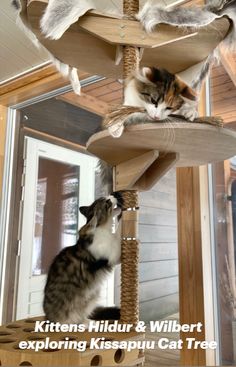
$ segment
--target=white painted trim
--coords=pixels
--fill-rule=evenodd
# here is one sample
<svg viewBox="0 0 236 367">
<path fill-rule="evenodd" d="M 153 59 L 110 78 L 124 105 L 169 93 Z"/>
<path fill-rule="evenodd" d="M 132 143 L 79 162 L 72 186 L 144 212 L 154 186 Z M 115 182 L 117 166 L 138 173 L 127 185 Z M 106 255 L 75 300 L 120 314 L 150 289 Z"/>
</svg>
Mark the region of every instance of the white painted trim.
<svg viewBox="0 0 236 367">
<path fill-rule="evenodd" d="M 2 191 L 1 205 L 0 210 L 0 324 L 2 324 L 3 313 L 4 291 L 6 268 L 6 264 L 8 245 L 9 228 L 10 214 L 10 207 L 12 192 L 12 183 L 13 165 L 14 151 L 15 141 L 16 119 L 16 111 L 10 108 L 8 109 L 7 120 L 6 141 L 5 145 L 4 166 L 3 176 Z"/>
</svg>

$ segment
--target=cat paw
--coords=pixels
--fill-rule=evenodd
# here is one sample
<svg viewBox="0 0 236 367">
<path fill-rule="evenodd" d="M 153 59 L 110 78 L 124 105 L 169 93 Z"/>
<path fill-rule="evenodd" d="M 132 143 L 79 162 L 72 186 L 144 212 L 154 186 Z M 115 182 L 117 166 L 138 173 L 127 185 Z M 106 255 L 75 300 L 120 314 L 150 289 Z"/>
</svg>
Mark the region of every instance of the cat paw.
<svg viewBox="0 0 236 367">
<path fill-rule="evenodd" d="M 191 106 L 182 106 L 179 110 L 177 114 L 182 116 L 186 119 L 192 122 L 193 121 L 198 117 L 198 112 L 195 107 Z"/>
</svg>

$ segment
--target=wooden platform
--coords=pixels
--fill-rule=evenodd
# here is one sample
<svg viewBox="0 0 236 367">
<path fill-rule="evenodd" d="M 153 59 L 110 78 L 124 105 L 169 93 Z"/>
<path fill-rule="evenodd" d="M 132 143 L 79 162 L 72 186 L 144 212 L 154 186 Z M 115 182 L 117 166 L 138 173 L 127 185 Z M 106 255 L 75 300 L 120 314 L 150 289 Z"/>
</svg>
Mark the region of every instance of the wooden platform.
<svg viewBox="0 0 236 367">
<path fill-rule="evenodd" d="M 144 340 L 144 334 L 135 332 L 123 333 L 110 333 L 100 332 L 102 333 L 72 332 L 68 333 L 56 332 L 34 333 L 35 321 L 44 319 L 40 317 L 36 319 L 32 319 L 22 320 L 0 327 L 0 365 L 7 366 L 32 365 L 33 366 L 74 366 L 134 366 L 140 365 L 144 359 L 143 352 L 137 349 L 128 352 L 123 349 L 104 349 L 102 350 L 90 349 L 90 342 L 91 338 L 105 338 L 105 340 L 115 340 L 119 341 L 124 340 Z M 27 349 L 23 350 L 19 348 L 19 342 L 24 341 L 45 341 L 47 337 L 52 341 L 62 341 L 66 338 L 72 341 L 87 341 L 87 347 L 85 351 L 81 352 L 74 349 L 44 349 L 36 352 L 31 349 Z"/>
<path fill-rule="evenodd" d="M 221 128 L 199 123 L 181 122 L 171 125 L 164 123 L 158 122 L 156 123 L 149 123 L 141 125 L 135 125 L 128 127 L 120 138 L 116 139 L 111 136 L 107 130 L 94 134 L 89 140 L 87 144 L 88 151 L 112 165 L 115 166 L 125 161 L 132 159 L 150 151 L 155 150 L 159 152 L 162 156 L 169 153 L 177 153 L 179 156 L 176 165 L 177 167 L 192 166 L 197 166 L 224 160 L 236 155 L 236 132 L 226 128 Z"/>
<path fill-rule="evenodd" d="M 147 34 L 142 28 L 141 24 L 137 21 L 118 19 L 95 13 L 88 13 L 70 27 L 59 40 L 54 41 L 47 39 L 41 34 L 39 24 L 40 19 L 47 5 L 48 0 L 31 0 L 26 11 L 22 16 L 42 44 L 56 57 L 65 63 L 93 74 L 116 78 L 122 77 L 122 65 L 115 65 L 117 46 L 124 45 L 132 45 L 140 47 L 144 50 L 142 56 L 141 65 L 165 67 L 169 71 L 174 73 L 182 71 L 204 60 L 226 35 L 229 29 L 230 24 L 227 18 L 218 19 L 208 26 L 202 28 L 198 31 L 182 29 L 163 24 L 158 26 L 157 31 L 151 34 Z M 27 0 L 20 0 L 25 4 Z M 96 63 L 93 56 L 96 55 Z"/>
<path fill-rule="evenodd" d="M 114 190 L 118 191 L 127 189 L 148 190 L 173 166 L 182 167 L 187 167 L 198 166 L 228 159 L 236 154 L 236 132 L 228 129 L 209 125 L 203 123 L 177 122 L 170 125 L 169 123 L 158 122 L 128 126 L 120 138 L 113 138 L 107 130 L 94 134 L 89 140 L 87 144 L 87 150 L 114 167 Z"/>
</svg>

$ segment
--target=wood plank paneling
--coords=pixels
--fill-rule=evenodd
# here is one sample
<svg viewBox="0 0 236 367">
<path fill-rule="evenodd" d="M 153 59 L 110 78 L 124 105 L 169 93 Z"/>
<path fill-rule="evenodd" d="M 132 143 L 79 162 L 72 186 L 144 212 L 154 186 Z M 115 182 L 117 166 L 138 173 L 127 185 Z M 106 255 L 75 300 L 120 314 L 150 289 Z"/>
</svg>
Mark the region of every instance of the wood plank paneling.
<svg viewBox="0 0 236 367">
<path fill-rule="evenodd" d="M 178 310 L 179 304 L 179 295 L 177 291 L 176 293 L 168 295 L 164 297 L 158 298 L 151 301 L 143 302 L 140 303 L 140 319 L 143 320 L 147 319 L 147 314 L 149 320 L 156 320 L 157 318 L 157 309 L 158 311 L 158 315 L 162 318 L 166 318 L 166 315 L 170 315 Z M 159 365 L 160 361 L 158 361 L 158 364 L 155 364 L 155 367 Z M 173 337 L 173 333 L 172 332 L 171 338 Z"/>
<path fill-rule="evenodd" d="M 36 105 L 32 105 L 23 109 L 22 111 L 22 122 L 24 126 L 68 141 L 82 145 L 85 145 L 89 137 L 99 129 L 101 117 L 77 107 L 54 98 L 52 99 L 43 101 Z"/>
<path fill-rule="evenodd" d="M 162 279 L 152 280 L 148 282 L 141 282 L 140 285 L 140 303 L 145 302 L 151 301 L 164 297 L 168 296 L 175 293 L 178 293 L 178 278 L 179 277 L 175 276 L 174 277 L 164 278 Z M 146 313 L 144 320 L 148 320 L 150 315 Z M 156 315 L 155 319 L 159 319 L 161 317 L 157 316 L 157 312 Z M 118 295 L 118 302 L 120 299 L 120 295 Z M 165 316 L 169 315 L 165 311 Z M 120 287 L 117 288 L 120 290 Z M 157 294 L 157 290 L 158 288 L 158 292 Z M 163 309 L 162 312 L 164 311 Z"/>
<path fill-rule="evenodd" d="M 236 120 L 236 88 L 233 82 L 223 66 L 219 64 L 219 66 L 213 68 L 211 75 L 211 99 L 212 105 L 211 107 L 213 115 L 220 116 L 224 119 L 224 123 L 234 123 Z M 231 64 L 233 63 L 233 59 L 231 59 Z M 236 60 L 234 64 L 236 69 Z"/>
<path fill-rule="evenodd" d="M 159 261 L 163 261 L 167 259 L 170 260 L 174 260 L 178 258 L 177 244 L 178 243 L 175 242 L 171 243 L 148 243 L 142 244 L 141 242 L 140 249 L 140 261 L 143 262 L 148 262 L 152 261 L 154 262 Z"/>
<path fill-rule="evenodd" d="M 11 4 L 11 1 L 6 0 L 2 0 L 0 10 L 0 25 L 1 23 L 0 36 L 0 82 L 31 69 L 31 68 L 41 64 L 49 60 L 49 55 L 45 50 L 37 48 L 29 38 L 25 35 L 24 31 L 17 26 L 16 21 L 16 12 Z"/>
<path fill-rule="evenodd" d="M 140 241 L 143 243 L 148 242 L 164 242 L 162 241 L 171 242 L 176 242 L 177 238 L 176 227 L 171 227 L 167 225 L 165 226 L 145 225 L 140 225 L 139 228 L 140 236 L 139 234 Z"/>
<path fill-rule="evenodd" d="M 154 261 L 155 260 L 148 262 L 141 262 L 139 266 L 139 273 L 140 281 L 141 283 L 159 280 L 164 280 L 162 279 L 177 277 L 178 275 L 178 262 L 177 258 L 172 260 Z M 118 286 L 120 286 L 120 279 L 118 282 Z M 157 297 L 161 296 L 159 292 L 158 294 Z M 179 289 L 177 287 L 175 290 Z M 173 293 L 171 292 L 173 291 L 169 292 L 167 293 Z"/>
</svg>

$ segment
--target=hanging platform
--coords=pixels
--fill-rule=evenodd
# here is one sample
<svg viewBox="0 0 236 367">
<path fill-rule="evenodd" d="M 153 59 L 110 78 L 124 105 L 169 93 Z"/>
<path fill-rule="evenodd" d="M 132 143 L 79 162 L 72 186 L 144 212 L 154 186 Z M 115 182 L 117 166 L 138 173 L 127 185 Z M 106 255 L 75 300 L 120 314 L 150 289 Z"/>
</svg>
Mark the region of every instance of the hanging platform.
<svg viewBox="0 0 236 367">
<path fill-rule="evenodd" d="M 55 41 L 46 38 L 41 34 L 39 24 L 40 19 L 47 5 L 48 0 L 30 0 L 25 12 L 22 17 L 41 43 L 57 58 L 61 61 L 82 70 L 94 74 L 118 79 L 122 77 L 122 64 L 115 65 L 116 56 L 118 47 L 122 45 L 131 45 L 141 47 L 143 50 L 141 65 L 148 66 L 157 65 L 164 68 L 173 73 L 182 71 L 204 60 L 212 51 L 225 37 L 230 27 L 230 23 L 228 18 L 217 19 L 208 26 L 202 28 L 197 31 L 183 29 L 163 24 L 158 26 L 157 31 L 151 34 L 147 34 L 142 28 L 141 24 L 137 21 L 120 19 L 94 12 L 90 12 L 83 16 L 66 31 L 60 39 Z M 20 0 L 24 5 L 26 0 Z"/>
<path fill-rule="evenodd" d="M 117 139 L 113 138 L 107 130 L 97 133 L 90 138 L 87 144 L 88 151 L 111 165 L 115 167 L 115 190 L 131 189 L 148 190 L 173 166 L 180 167 L 198 166 L 225 160 L 236 155 L 236 132 L 225 128 L 221 128 L 201 123 L 180 122 L 171 124 L 161 123 L 149 123 L 131 126 L 127 127 L 121 137 Z"/>
<path fill-rule="evenodd" d="M 91 338 L 103 338 L 110 341 L 114 340 L 119 341 L 144 341 L 144 334 L 135 332 L 121 333 L 114 332 L 110 333 L 69 332 L 52 332 L 34 333 L 35 321 L 44 320 L 40 317 L 36 319 L 32 318 L 26 320 L 22 320 L 0 327 L 0 365 L 3 366 L 89 366 L 134 366 L 141 365 L 144 359 L 142 350 L 136 349 L 129 351 L 122 349 L 90 349 Z M 75 349 L 58 349 L 54 347 L 50 349 L 42 349 L 38 351 L 31 349 L 19 349 L 19 343 L 23 341 L 30 342 L 45 342 L 49 337 L 50 341 L 61 341 L 68 340 L 72 342 L 87 341 L 87 347 L 85 351 L 81 352 Z"/>
</svg>

